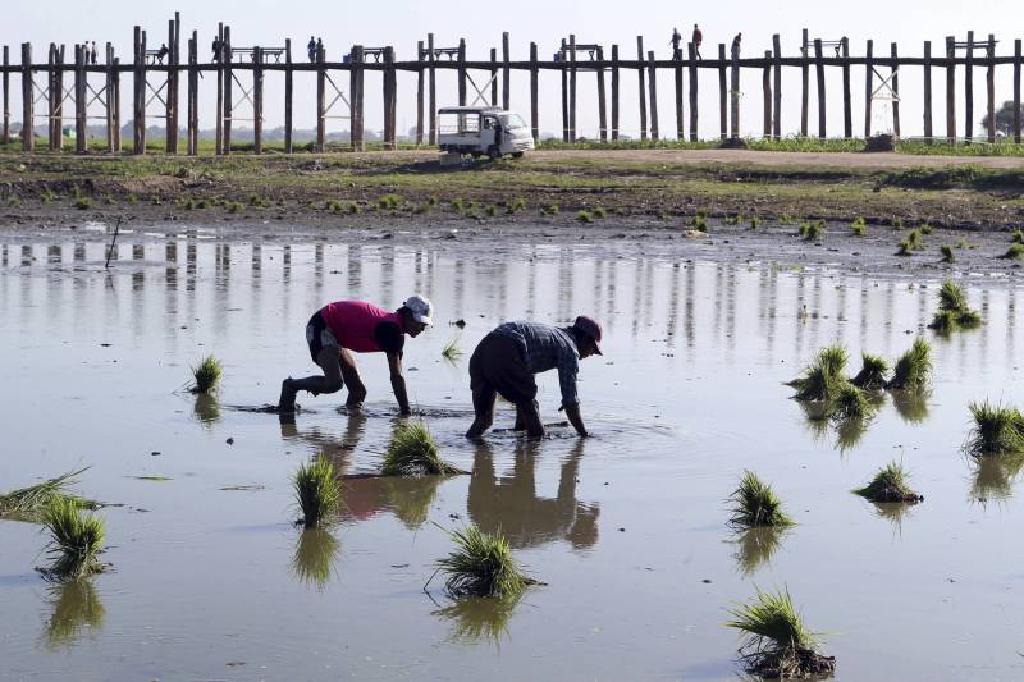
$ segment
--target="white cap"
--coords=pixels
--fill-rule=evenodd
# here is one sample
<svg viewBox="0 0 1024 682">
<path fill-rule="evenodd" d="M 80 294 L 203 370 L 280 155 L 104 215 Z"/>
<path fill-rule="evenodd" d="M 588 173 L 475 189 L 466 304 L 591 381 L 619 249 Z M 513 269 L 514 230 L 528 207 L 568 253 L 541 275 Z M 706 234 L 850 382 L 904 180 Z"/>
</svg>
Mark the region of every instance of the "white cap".
<svg viewBox="0 0 1024 682">
<path fill-rule="evenodd" d="M 429 300 L 418 295 L 413 295 L 403 303 L 403 307 L 408 309 L 416 321 L 425 324 L 429 326 L 433 326 L 432 318 L 433 306 Z"/>
</svg>

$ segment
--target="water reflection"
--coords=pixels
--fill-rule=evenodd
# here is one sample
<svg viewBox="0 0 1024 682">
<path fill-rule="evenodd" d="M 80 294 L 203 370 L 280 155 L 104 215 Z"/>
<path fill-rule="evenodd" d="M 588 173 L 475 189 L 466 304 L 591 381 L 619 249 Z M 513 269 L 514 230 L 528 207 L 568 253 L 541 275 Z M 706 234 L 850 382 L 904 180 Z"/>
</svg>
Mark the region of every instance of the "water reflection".
<svg viewBox="0 0 1024 682">
<path fill-rule="evenodd" d="M 194 408 L 194 416 L 205 426 L 211 426 L 220 420 L 221 412 L 219 403 L 214 395 L 206 394 L 198 394 L 195 399 Z"/>
<path fill-rule="evenodd" d="M 427 520 L 439 486 L 447 478 L 440 476 L 400 477 L 389 476 L 352 479 L 345 482 L 345 491 L 344 495 L 349 514 L 360 519 L 368 518 L 382 511 L 391 511 L 403 524 L 408 530 L 418 530 Z"/>
<path fill-rule="evenodd" d="M 83 578 L 49 587 L 52 609 L 45 633 L 45 642 L 48 649 L 70 648 L 80 636 L 85 628 L 93 629 L 102 627 L 105 616 L 105 609 L 91 580 Z"/>
<path fill-rule="evenodd" d="M 294 574 L 302 583 L 319 591 L 323 591 L 330 580 L 335 574 L 334 563 L 340 551 L 340 544 L 331 532 L 325 529 L 317 528 L 303 530 L 298 536 L 292 562 L 292 569 Z"/>
<path fill-rule="evenodd" d="M 893 404 L 901 418 L 908 424 L 920 424 L 925 422 L 929 415 L 928 401 L 931 396 L 931 391 L 927 390 L 894 390 L 890 392 Z"/>
<path fill-rule="evenodd" d="M 768 563 L 779 548 L 789 529 L 785 528 L 765 527 L 747 529 L 737 534 L 734 541 L 737 546 L 737 552 L 734 556 L 742 576 L 748 577 L 755 573 L 762 565 Z"/>
<path fill-rule="evenodd" d="M 452 601 L 450 605 L 434 610 L 432 614 L 452 623 L 452 629 L 447 641 L 468 644 L 473 644 L 485 640 L 491 641 L 498 647 L 502 640 L 508 638 L 508 623 L 522 596 L 518 596 L 500 599 L 476 597 L 468 597 Z"/>
<path fill-rule="evenodd" d="M 598 524 L 599 506 L 576 501 L 576 486 L 579 467 L 587 441 L 582 439 L 576 441 L 561 466 L 556 497 L 547 499 L 536 494 L 536 467 L 540 451 L 538 442 L 519 441 L 515 444 L 513 470 L 510 476 L 497 476 L 492 447 L 488 442 L 476 443 L 475 461 L 468 491 L 467 510 L 473 522 L 486 532 L 504 534 L 513 548 L 531 547 L 562 539 L 568 540 L 575 549 L 593 547 L 598 539 Z"/>
<path fill-rule="evenodd" d="M 973 459 L 973 466 L 974 470 L 970 492 L 970 498 L 984 504 L 991 500 L 1002 501 L 1010 499 L 1013 495 L 1013 488 L 1024 464 L 1024 453 L 1017 453 L 998 456 L 987 456 Z"/>
</svg>

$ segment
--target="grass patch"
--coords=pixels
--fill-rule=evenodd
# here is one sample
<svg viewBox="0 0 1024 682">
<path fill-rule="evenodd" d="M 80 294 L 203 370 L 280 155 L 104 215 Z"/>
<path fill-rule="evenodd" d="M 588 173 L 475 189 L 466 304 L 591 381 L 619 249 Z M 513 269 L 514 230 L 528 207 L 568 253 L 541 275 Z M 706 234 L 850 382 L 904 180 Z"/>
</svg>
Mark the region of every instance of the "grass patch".
<svg viewBox="0 0 1024 682">
<path fill-rule="evenodd" d="M 894 368 L 893 377 L 887 384 L 887 388 L 894 389 L 902 389 L 921 390 L 927 387 L 932 370 L 931 349 L 930 345 L 925 339 L 917 337 L 911 348 L 898 359 Z"/>
<path fill-rule="evenodd" d="M 103 520 L 91 514 L 83 514 L 76 501 L 65 497 L 57 496 L 51 498 L 43 512 L 42 521 L 51 538 L 47 553 L 54 558 L 50 566 L 41 570 L 48 579 L 61 580 L 71 580 L 102 571 L 102 567 L 96 557 L 103 546 L 105 532 Z"/>
<path fill-rule="evenodd" d="M 75 208 L 78 210 L 87 210 L 93 206 L 92 200 L 87 197 L 82 197 L 75 200 Z"/>
<path fill-rule="evenodd" d="M 732 504 L 730 522 L 734 526 L 745 528 L 762 527 L 786 527 L 796 524 L 783 510 L 781 501 L 769 484 L 765 483 L 752 472 L 745 471 L 739 486 L 729 499 Z"/>
<path fill-rule="evenodd" d="M 940 248 L 941 258 L 941 262 L 948 264 L 954 264 L 956 259 L 955 258 L 955 254 L 952 246 L 948 245 L 942 245 Z"/>
<path fill-rule="evenodd" d="M 852 385 L 848 384 L 841 388 L 831 406 L 830 416 L 833 421 L 840 422 L 851 420 L 865 420 L 873 416 L 875 412 L 875 407 L 862 390 Z"/>
<path fill-rule="evenodd" d="M 384 457 L 382 474 L 386 476 L 429 475 L 450 475 L 464 473 L 440 458 L 436 442 L 423 422 L 402 423 L 396 428 Z"/>
<path fill-rule="evenodd" d="M 997 456 L 1020 453 L 1024 453 L 1024 416 L 1017 408 L 993 404 L 986 401 L 979 403 L 971 403 L 969 407 L 975 424 L 965 449 L 975 457 Z"/>
<path fill-rule="evenodd" d="M 527 209 L 527 202 L 525 198 L 517 197 L 508 202 L 507 203 L 507 211 L 510 215 Z"/>
<path fill-rule="evenodd" d="M 859 372 L 851 381 L 854 386 L 866 390 L 875 390 L 884 388 L 886 381 L 885 376 L 889 369 L 889 364 L 883 357 L 866 353 L 862 353 L 862 366 Z"/>
<path fill-rule="evenodd" d="M 207 355 L 198 365 L 193 367 L 192 371 L 195 382 L 191 392 L 197 394 L 205 394 L 217 388 L 222 377 L 222 364 L 212 355 Z"/>
<path fill-rule="evenodd" d="M 378 198 L 377 205 L 380 210 L 398 210 L 402 205 L 403 201 L 401 196 L 393 193 L 389 193 Z"/>
<path fill-rule="evenodd" d="M 836 345 L 823 348 L 818 354 L 813 364 L 804 370 L 802 376 L 788 384 L 798 390 L 795 397 L 799 400 L 831 400 L 838 396 L 840 390 L 848 383 L 844 374 L 848 356 L 846 350 L 841 346 Z"/>
<path fill-rule="evenodd" d="M 894 460 L 878 471 L 866 487 L 854 490 L 854 493 L 876 503 L 917 503 L 923 501 L 924 497 L 912 489 L 909 484 L 909 474 L 901 464 Z"/>
<path fill-rule="evenodd" d="M 499 534 L 489 534 L 482 531 L 474 524 L 463 530 L 445 531 L 457 546 L 450 554 L 436 562 L 437 569 L 446 575 L 445 588 L 452 597 L 489 597 L 503 599 L 516 597 L 529 585 L 536 582 L 524 574 L 514 560 L 507 540 Z"/>
<path fill-rule="evenodd" d="M 959 328 L 970 329 L 975 328 L 981 324 L 980 314 L 970 308 L 964 290 L 952 280 L 947 279 L 939 290 L 939 309 L 929 327 L 940 331 L 949 332 Z"/>
<path fill-rule="evenodd" d="M 835 658 L 815 653 L 819 638 L 806 627 L 800 614 L 794 605 L 788 591 L 765 592 L 758 589 L 753 602 L 739 605 L 729 611 L 733 619 L 725 625 L 738 630 L 747 637 L 740 650 L 741 657 L 749 673 L 765 678 L 781 678 L 831 675 L 835 668 Z"/>
<path fill-rule="evenodd" d="M 25 488 L 16 489 L 4 494 L 0 494 L 0 517 L 8 516 L 23 518 L 30 518 L 42 513 L 53 499 L 60 498 L 72 500 L 78 507 L 88 507 L 95 506 L 93 502 L 68 494 L 67 488 L 77 482 L 78 476 L 87 471 L 88 467 L 69 472 Z"/>
<path fill-rule="evenodd" d="M 1003 257 L 1007 259 L 1018 260 L 1024 259 L 1024 244 L 1016 243 L 1012 243 Z"/>
<path fill-rule="evenodd" d="M 591 213 L 585 210 L 578 211 L 577 217 L 580 222 L 585 223 L 593 223 L 594 219 L 591 214 Z"/>
<path fill-rule="evenodd" d="M 1017 244 L 1024 244 L 1024 231 L 1019 229 L 1015 229 L 1012 234 L 1011 242 Z"/>
<path fill-rule="evenodd" d="M 695 215 L 692 221 L 693 228 L 700 232 L 705 233 L 709 232 L 709 227 L 706 213 L 702 211 L 698 211 Z"/>
<path fill-rule="evenodd" d="M 313 462 L 300 466 L 293 478 L 293 487 L 302 515 L 301 523 L 307 528 L 317 528 L 338 511 L 341 503 L 341 487 L 335 474 L 334 464 L 324 457 L 317 457 Z"/>
<path fill-rule="evenodd" d="M 895 255 L 897 256 L 904 257 L 908 257 L 913 255 L 913 247 L 911 243 L 907 240 L 903 240 L 899 243 L 899 247 Z"/>
<path fill-rule="evenodd" d="M 816 221 L 803 223 L 800 228 L 799 235 L 804 241 L 811 242 L 818 242 L 823 238 L 825 231 L 825 227 L 823 221 Z"/>
</svg>

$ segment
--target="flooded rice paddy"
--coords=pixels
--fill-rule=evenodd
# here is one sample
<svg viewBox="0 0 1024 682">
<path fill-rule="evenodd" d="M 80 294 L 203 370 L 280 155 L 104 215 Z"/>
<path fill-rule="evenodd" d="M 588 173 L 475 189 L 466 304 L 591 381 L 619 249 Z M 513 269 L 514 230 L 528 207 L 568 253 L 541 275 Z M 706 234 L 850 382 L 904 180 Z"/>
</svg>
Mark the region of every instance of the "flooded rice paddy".
<svg viewBox="0 0 1024 682">
<path fill-rule="evenodd" d="M 61 588 L 39 577 L 46 540 L 38 525 L 0 520 L 0 679 L 323 680 L 348 679 L 731 679 L 738 673 L 736 632 L 723 627 L 729 607 L 763 589 L 788 588 L 812 629 L 823 632 L 844 679 L 1012 680 L 1024 677 L 1024 503 L 1014 466 L 977 466 L 962 454 L 972 399 L 1024 404 L 1018 361 L 1024 340 L 1014 282 L 995 278 L 972 280 L 967 293 L 987 324 L 944 341 L 925 329 L 936 306 L 938 280 L 695 260 L 622 240 L 601 244 L 493 242 L 265 237 L 201 230 L 123 234 L 109 273 L 103 271 L 107 235 L 101 231 L 0 238 L 0 335 L 4 437 L 0 491 L 89 465 L 76 490 L 104 503 L 110 572 Z M 301 532 L 290 479 L 299 464 L 323 453 L 348 475 L 375 472 L 397 420 L 383 356 L 359 356 L 370 398 L 362 412 L 339 410 L 345 396 L 299 397 L 305 409 L 291 426 L 257 409 L 275 401 L 282 377 L 312 373 L 303 328 L 311 313 L 330 299 L 363 298 L 391 308 L 417 290 L 434 299 L 438 325 L 406 345 L 409 393 L 451 463 L 473 474 L 445 479 L 346 479 L 343 519 L 326 530 Z M 558 425 L 538 444 L 515 437 L 509 405 L 500 407 L 495 430 L 477 445 L 461 437 L 472 418 L 466 364 L 475 342 L 503 319 L 564 322 L 589 313 L 605 325 L 604 356 L 583 361 L 580 386 L 583 414 L 594 437 L 583 441 Z M 893 359 L 909 347 L 917 333 L 933 342 L 936 374 L 930 396 L 886 403 L 862 434 L 809 422 L 786 385 L 823 345 L 840 341 L 856 360 L 861 349 Z M 435 579 L 426 595 L 423 586 L 451 545 L 443 530 L 472 523 L 505 534 L 528 573 L 548 584 L 529 588 L 518 603 L 452 602 Z M 772 483 L 798 524 L 781 535 L 738 535 L 728 527 L 727 499 L 746 468 Z M 911 508 L 877 507 L 850 492 L 893 458 L 903 460 L 926 502 Z M 224 362 L 224 384 L 215 399 L 188 394 L 189 367 L 209 352 Z M 540 376 L 544 423 L 559 423 L 557 378 Z M 441 349 L 454 338 L 465 353 L 457 363 L 441 359 Z"/>
</svg>

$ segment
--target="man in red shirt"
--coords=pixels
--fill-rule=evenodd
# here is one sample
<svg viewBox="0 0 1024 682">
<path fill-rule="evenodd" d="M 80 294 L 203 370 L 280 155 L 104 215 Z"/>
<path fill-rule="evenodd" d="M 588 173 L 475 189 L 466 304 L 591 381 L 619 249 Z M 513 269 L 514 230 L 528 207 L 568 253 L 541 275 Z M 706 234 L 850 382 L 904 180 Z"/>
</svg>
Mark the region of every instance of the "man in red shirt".
<svg viewBox="0 0 1024 682">
<path fill-rule="evenodd" d="M 348 387 L 347 407 L 361 407 L 366 395 L 366 389 L 359 376 L 353 353 L 383 352 L 387 354 L 392 387 L 403 415 L 411 414 L 402 368 L 404 334 L 414 338 L 432 323 L 432 305 L 427 299 L 412 295 L 396 312 L 389 312 L 369 303 L 357 301 L 340 301 L 328 304 L 313 315 L 306 327 L 306 338 L 312 360 L 324 371 L 323 376 L 311 376 L 301 379 L 286 378 L 283 382 L 278 408 L 281 415 L 294 413 L 294 402 L 298 391 L 304 390 L 314 395 L 339 392 L 343 385 Z"/>
<path fill-rule="evenodd" d="M 702 59 L 700 48 L 702 41 L 702 33 L 698 24 L 695 23 L 691 38 L 696 58 L 698 59 Z"/>
</svg>

